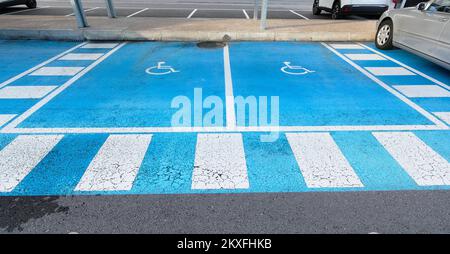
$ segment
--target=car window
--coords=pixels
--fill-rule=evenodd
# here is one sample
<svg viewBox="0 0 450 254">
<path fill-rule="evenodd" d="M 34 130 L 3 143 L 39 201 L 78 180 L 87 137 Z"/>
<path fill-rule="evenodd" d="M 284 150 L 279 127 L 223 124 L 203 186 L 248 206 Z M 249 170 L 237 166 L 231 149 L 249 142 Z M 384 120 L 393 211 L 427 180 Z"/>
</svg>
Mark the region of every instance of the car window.
<svg viewBox="0 0 450 254">
<path fill-rule="evenodd" d="M 450 13 L 450 0 L 437 0 L 433 2 L 432 2 L 428 9 L 428 11 L 435 11 L 439 12 Z"/>
</svg>

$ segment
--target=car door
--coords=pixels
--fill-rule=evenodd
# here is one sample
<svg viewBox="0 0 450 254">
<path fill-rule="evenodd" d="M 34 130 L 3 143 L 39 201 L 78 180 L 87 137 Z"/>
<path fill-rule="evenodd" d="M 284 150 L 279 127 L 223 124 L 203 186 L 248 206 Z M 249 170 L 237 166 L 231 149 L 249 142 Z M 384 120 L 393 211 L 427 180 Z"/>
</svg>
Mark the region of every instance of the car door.
<svg viewBox="0 0 450 254">
<path fill-rule="evenodd" d="M 445 25 L 441 35 L 440 38 L 440 42 L 442 46 L 439 50 L 438 54 L 441 56 L 441 60 L 445 62 L 450 64 L 450 1 L 448 1 L 448 6 L 446 6 L 442 9 L 443 11 L 442 15 L 444 20 L 445 18 L 449 19 Z"/>
</svg>

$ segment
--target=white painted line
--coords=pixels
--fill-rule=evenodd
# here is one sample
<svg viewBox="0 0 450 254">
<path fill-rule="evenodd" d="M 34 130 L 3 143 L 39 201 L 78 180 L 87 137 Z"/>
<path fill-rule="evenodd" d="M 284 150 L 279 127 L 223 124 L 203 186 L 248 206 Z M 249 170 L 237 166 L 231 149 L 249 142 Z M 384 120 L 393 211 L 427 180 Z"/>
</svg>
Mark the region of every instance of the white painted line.
<svg viewBox="0 0 450 254">
<path fill-rule="evenodd" d="M 298 164 L 306 183 L 309 188 L 357 187 L 363 187 L 363 185 L 347 160 L 329 133 L 286 133 L 287 138 Z"/>
<path fill-rule="evenodd" d="M 141 165 L 150 143 L 152 135 L 110 135 L 94 158 L 85 172 L 75 189 L 77 191 L 111 191 L 130 190 Z"/>
<path fill-rule="evenodd" d="M 39 99 L 45 96 L 57 87 L 58 86 L 9 86 L 1 89 L 0 90 L 0 99 Z"/>
<path fill-rule="evenodd" d="M 138 14 L 148 10 L 150 8 L 145 8 L 143 9 L 138 11 L 127 16 L 126 18 L 129 18 L 134 16 Z"/>
<path fill-rule="evenodd" d="M 119 45 L 100 58 L 84 69 L 76 75 L 68 80 L 67 82 L 60 86 L 29 109 L 15 119 L 3 128 L 3 130 L 12 129 L 18 126 L 22 122 L 34 113 L 63 91 L 69 87 L 75 82 L 87 73 L 114 53 L 126 44 L 125 42 Z"/>
<path fill-rule="evenodd" d="M 111 49 L 117 46 L 119 44 L 117 43 L 87 43 L 87 44 L 81 47 L 81 48 L 86 49 Z"/>
<path fill-rule="evenodd" d="M 39 69 L 30 74 L 32 76 L 73 76 L 80 72 L 85 67 L 43 67 Z"/>
<path fill-rule="evenodd" d="M 450 97 L 450 91 L 447 90 L 437 85 L 397 85 L 392 87 L 398 90 L 406 96 L 412 98 L 424 98 L 445 97 Z"/>
<path fill-rule="evenodd" d="M 411 132 L 377 132 L 373 134 L 376 138 L 399 164 L 400 164 L 415 181 L 419 185 L 423 186 L 440 185 L 450 185 L 450 165 L 448 161 L 437 153 Z"/>
<path fill-rule="evenodd" d="M 400 65 L 405 68 L 433 82 L 449 90 L 450 90 L 450 86 L 426 74 L 397 60 L 382 53 L 365 45 L 361 43 L 358 43 L 358 44 L 367 49 L 373 52 L 378 54 L 383 57 L 395 63 Z"/>
<path fill-rule="evenodd" d="M 15 114 L 0 114 L 0 127 L 12 119 L 17 115 Z"/>
<path fill-rule="evenodd" d="M 228 43 L 224 48 L 223 55 L 224 53 L 224 63 L 225 85 L 226 107 L 226 124 L 227 128 L 234 128 L 236 127 L 235 104 L 234 100 L 233 87 L 231 69 L 229 50 L 229 48 Z"/>
<path fill-rule="evenodd" d="M 23 136 L 19 136 L 13 140 L 10 144 L 0 151 L 0 192 L 11 192 L 31 171 L 56 145 L 63 137 L 62 135 L 44 135 L 30 136 L 27 135 Z"/>
<path fill-rule="evenodd" d="M 21 10 L 13 12 L 5 13 L 1 15 L 10 15 L 18 13 L 26 12 L 34 10 L 44 9 L 47 8 L 51 8 L 48 6 L 44 6 L 42 7 L 38 7 L 34 9 L 29 9 Z"/>
<path fill-rule="evenodd" d="M 100 58 L 103 54 L 101 53 L 70 53 L 66 55 L 65 55 L 58 59 L 59 60 L 96 60 Z"/>
<path fill-rule="evenodd" d="M 192 189 L 244 189 L 249 188 L 249 183 L 247 173 L 247 169 L 243 144 L 242 134 L 234 133 L 228 134 L 198 134 L 192 180 Z"/>
<path fill-rule="evenodd" d="M 12 78 L 9 79 L 1 83 L 0 84 L 0 88 L 4 87 L 17 80 L 40 68 L 61 57 L 66 54 L 75 50 L 85 45 L 87 43 L 85 42 L 80 44 L 79 44 L 76 46 L 69 49 L 62 53 L 43 62 L 38 65 L 37 65 L 32 68 L 28 69 L 28 70 L 21 73 Z"/>
<path fill-rule="evenodd" d="M 242 9 L 243 12 L 246 18 L 246 19 L 250 19 L 249 15 L 248 14 L 245 9 Z"/>
<path fill-rule="evenodd" d="M 365 48 L 360 45 L 356 44 L 344 43 L 332 43 L 329 45 L 335 49 L 363 49 Z"/>
<path fill-rule="evenodd" d="M 439 118 L 443 120 L 449 125 L 450 125 L 450 112 L 433 112 L 433 114 L 434 114 L 439 117 Z"/>
<path fill-rule="evenodd" d="M 373 75 L 378 76 L 409 76 L 416 75 L 416 74 L 410 71 L 405 68 L 401 67 L 366 67 L 364 68 L 373 74 Z"/>
<path fill-rule="evenodd" d="M 383 61 L 388 60 L 376 54 L 343 54 L 351 60 L 358 61 L 358 60 L 362 60 L 367 61 L 367 60 L 372 61 Z"/>
<path fill-rule="evenodd" d="M 197 9 L 195 9 L 188 15 L 187 19 L 189 19 L 196 13 Z"/>
<path fill-rule="evenodd" d="M 12 126 L 24 119 L 19 119 L 12 122 L 0 131 L 0 133 L 19 134 L 95 134 L 93 133 L 102 134 L 115 134 L 138 133 L 191 133 L 196 132 L 203 133 L 232 132 L 328 132 L 351 131 L 404 131 L 437 130 L 448 130 L 450 128 L 442 122 L 442 125 L 375 125 L 327 126 L 262 126 L 240 127 L 233 128 L 221 127 L 118 127 L 104 128 L 100 127 L 84 128 L 17 128 Z"/>
<path fill-rule="evenodd" d="M 415 103 L 410 100 L 402 94 L 397 91 L 373 75 L 363 68 L 347 58 L 337 51 L 325 43 L 320 43 L 341 58 L 376 83 L 392 94 L 411 107 L 431 121 L 439 128 L 446 129 L 449 127 L 440 120 L 430 113 Z"/>
<path fill-rule="evenodd" d="M 85 14 L 87 12 L 89 12 L 93 10 L 99 9 L 101 7 L 95 7 L 93 8 L 92 8 L 84 10 Z M 73 16 L 74 14 L 75 13 L 70 13 L 72 14 L 65 15 L 65 17 Z"/>
<path fill-rule="evenodd" d="M 295 15 L 296 15 L 306 20 L 310 20 L 310 19 L 303 15 L 296 12 L 292 10 L 288 10 Z"/>
</svg>

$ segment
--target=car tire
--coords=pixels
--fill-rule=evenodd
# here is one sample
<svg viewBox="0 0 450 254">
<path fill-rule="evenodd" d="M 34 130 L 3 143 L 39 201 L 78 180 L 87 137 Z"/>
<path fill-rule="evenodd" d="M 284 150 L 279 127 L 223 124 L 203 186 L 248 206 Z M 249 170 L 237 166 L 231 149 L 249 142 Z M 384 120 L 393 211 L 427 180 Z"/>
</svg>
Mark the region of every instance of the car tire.
<svg viewBox="0 0 450 254">
<path fill-rule="evenodd" d="M 333 20 L 339 19 L 342 18 L 342 15 L 340 3 L 339 1 L 335 1 L 333 4 L 332 9 L 331 16 Z"/>
<path fill-rule="evenodd" d="M 33 9 L 37 7 L 37 1 L 35 0 L 28 0 L 26 3 L 26 5 L 28 8 Z"/>
<path fill-rule="evenodd" d="M 321 8 L 320 10 L 318 3 L 319 5 L 319 0 L 315 0 L 313 4 L 313 10 L 312 8 L 313 15 L 320 15 L 321 13 Z"/>
<path fill-rule="evenodd" d="M 393 22 L 389 19 L 381 22 L 377 30 L 375 41 L 376 47 L 383 50 L 388 50 L 393 48 Z"/>
</svg>

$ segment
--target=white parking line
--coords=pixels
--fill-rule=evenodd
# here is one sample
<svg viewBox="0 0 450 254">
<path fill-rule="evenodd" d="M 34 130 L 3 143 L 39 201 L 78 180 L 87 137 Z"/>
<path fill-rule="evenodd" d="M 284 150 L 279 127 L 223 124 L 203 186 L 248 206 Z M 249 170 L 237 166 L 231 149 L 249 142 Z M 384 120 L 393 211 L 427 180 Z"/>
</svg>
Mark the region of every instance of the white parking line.
<svg viewBox="0 0 450 254">
<path fill-rule="evenodd" d="M 330 134 L 328 133 L 287 133 L 286 136 L 293 152 L 306 183 L 309 188 L 322 188 L 345 187 L 363 187 L 363 185 L 354 171 L 350 164 L 342 153 Z"/>
<path fill-rule="evenodd" d="M 377 54 L 344 54 L 345 56 L 354 61 L 385 61 L 388 60 L 382 57 Z"/>
<path fill-rule="evenodd" d="M 101 53 L 70 53 L 66 55 L 65 55 L 58 59 L 59 60 L 96 60 L 100 58 L 103 54 Z"/>
<path fill-rule="evenodd" d="M 249 188 L 249 183 L 247 173 L 247 169 L 243 144 L 242 134 L 234 133 L 230 134 L 198 134 L 197 141 L 192 179 L 192 189 L 241 189 Z"/>
<path fill-rule="evenodd" d="M 117 46 L 119 44 L 117 43 L 87 43 L 87 44 L 81 47 L 81 48 L 86 49 L 111 49 Z"/>
<path fill-rule="evenodd" d="M 438 97 L 445 98 L 443 97 L 449 98 L 450 96 L 450 92 L 443 88 L 437 85 L 397 85 L 392 87 L 398 90 L 406 96 L 412 98 L 440 98 Z"/>
<path fill-rule="evenodd" d="M 296 12 L 292 10 L 288 10 L 295 15 L 296 15 L 306 20 L 310 20 L 310 19 L 303 15 Z"/>
<path fill-rule="evenodd" d="M 32 136 L 26 135 L 24 136 L 19 136 L 15 139 L 0 152 L 0 192 L 9 192 L 13 190 L 29 173 L 56 145 L 63 137 L 62 135 L 42 135 Z"/>
<path fill-rule="evenodd" d="M 17 115 L 15 114 L 0 114 L 0 127 L 9 121 Z"/>
<path fill-rule="evenodd" d="M 110 135 L 94 158 L 85 172 L 75 189 L 77 191 L 111 191 L 130 190 L 141 165 L 149 145 L 151 141 L 152 135 Z"/>
<path fill-rule="evenodd" d="M 45 96 L 57 87 L 58 86 L 9 86 L 4 88 L 0 89 L 0 99 L 39 99 Z"/>
<path fill-rule="evenodd" d="M 335 49 L 365 49 L 360 45 L 359 45 L 351 43 L 332 43 L 328 45 Z"/>
<path fill-rule="evenodd" d="M 450 112 L 434 112 L 432 113 L 436 115 L 443 120 L 449 125 L 450 125 Z"/>
<path fill-rule="evenodd" d="M 30 74 L 32 76 L 73 76 L 80 72 L 84 67 L 43 67 L 39 69 Z"/>
<path fill-rule="evenodd" d="M 226 107 L 226 127 L 232 129 L 236 127 L 235 102 L 234 99 L 233 87 L 231 69 L 230 59 L 229 52 L 229 47 L 230 46 L 226 45 L 223 50 L 224 62 L 225 85 Z"/>
<path fill-rule="evenodd" d="M 127 16 L 125 17 L 127 18 L 132 17 L 138 14 L 148 10 L 150 8 L 145 8 L 143 9 L 138 11 Z"/>
<path fill-rule="evenodd" d="M 197 9 L 194 9 L 187 17 L 187 19 L 189 19 L 196 13 Z"/>
<path fill-rule="evenodd" d="M 248 14 L 245 9 L 242 9 L 243 12 L 246 18 L 246 19 L 250 19 L 249 15 Z"/>
<path fill-rule="evenodd" d="M 443 185 L 450 185 L 450 165 L 448 161 L 437 153 L 414 134 L 410 132 L 380 132 L 378 133 L 372 133 L 375 137 L 391 155 L 405 170 L 413 178 L 417 184 L 422 186 Z"/>
<path fill-rule="evenodd" d="M 93 10 L 99 9 L 101 7 L 95 7 L 93 8 L 92 8 L 84 10 L 85 13 Z M 70 13 L 72 14 L 64 15 L 67 17 L 75 15 L 73 14 L 75 13 Z"/>
<path fill-rule="evenodd" d="M 363 67 L 367 70 L 376 76 L 411 76 L 416 75 L 416 74 L 410 71 L 405 68 L 401 67 Z"/>
</svg>

